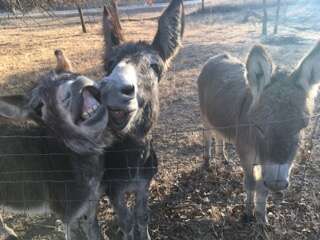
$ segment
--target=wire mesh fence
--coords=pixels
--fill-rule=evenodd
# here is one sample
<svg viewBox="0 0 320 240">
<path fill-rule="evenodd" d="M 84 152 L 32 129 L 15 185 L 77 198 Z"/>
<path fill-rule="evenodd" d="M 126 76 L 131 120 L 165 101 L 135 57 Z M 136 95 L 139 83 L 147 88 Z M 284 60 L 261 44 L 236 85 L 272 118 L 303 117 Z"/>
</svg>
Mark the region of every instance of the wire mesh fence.
<svg viewBox="0 0 320 240">
<path fill-rule="evenodd" d="M 58 1 L 60 4 L 45 1 L 31 1 L 32 8 L 28 7 L 28 5 L 20 4 L 20 0 L 17 0 L 17 9 L 13 10 L 9 7 L 11 4 L 0 5 L 0 28 L 7 29 L 7 28 L 44 27 L 79 24 L 81 24 L 81 16 L 86 25 L 90 26 L 93 24 L 101 21 L 102 11 L 104 5 L 110 4 L 110 0 L 95 0 L 73 1 Z M 129 16 L 133 15 L 137 12 L 145 12 L 157 10 L 160 11 L 167 5 L 168 1 L 161 1 L 148 6 L 147 1 L 138 1 L 130 1 L 120 2 L 120 12 L 122 17 L 129 18 Z M 186 2 L 186 5 L 195 5 L 199 3 L 199 0 Z M 131 19 L 136 21 L 140 21 L 140 19 Z"/>
<path fill-rule="evenodd" d="M 9 3 L 0 5 L 0 29 L 16 28 L 35 27 L 65 26 L 77 24 L 81 25 L 81 21 L 79 9 L 83 12 L 84 23 L 89 27 L 93 24 L 101 21 L 102 11 L 103 6 L 109 3 L 109 0 L 58 1 L 62 4 L 53 4 L 49 1 L 38 1 L 34 0 L 25 6 L 22 0 L 17 0 L 17 10 L 12 10 Z M 261 1 L 255 0 L 232 1 L 226 0 L 210 0 L 205 1 L 207 13 L 218 13 L 239 12 L 243 17 L 243 21 L 247 21 L 252 16 L 260 21 L 262 17 L 261 8 Z M 318 28 L 314 20 L 318 18 L 314 7 L 314 0 L 302 1 L 292 1 L 288 0 L 282 2 L 281 9 L 280 20 L 281 24 L 289 25 L 293 26 L 302 19 L 309 25 L 309 22 L 313 23 L 312 28 L 314 29 Z M 165 7 L 167 3 L 154 1 L 152 5 L 145 4 L 148 1 L 141 1 L 137 0 L 132 2 L 128 1 L 120 2 L 120 13 L 123 19 L 127 19 L 136 21 L 140 21 L 142 17 L 138 18 L 133 17 L 137 12 L 160 11 Z M 200 7 L 202 1 L 198 0 L 185 1 L 185 6 L 192 9 L 192 12 Z M 275 14 L 274 7 L 277 1 L 268 1 L 270 8 L 268 12 L 271 23 L 273 23 Z M 146 19 L 152 19 L 157 18 L 154 14 L 150 14 Z"/>
<path fill-rule="evenodd" d="M 108 3 L 108 1 L 98 0 L 91 0 L 89 1 L 84 1 L 79 4 L 72 3 L 67 5 L 63 5 L 62 4 L 63 8 L 46 2 L 39 1 L 35 1 L 33 5 L 32 9 L 27 9 L 26 10 L 27 6 L 21 5 L 17 10 L 13 11 L 7 8 L 4 8 L 4 12 L 0 12 L 0 24 L 1 28 L 35 27 L 45 27 L 61 25 L 81 24 L 80 14 L 79 9 L 83 10 L 84 22 L 89 26 L 99 20 L 102 13 L 103 5 Z"/>
<path fill-rule="evenodd" d="M 227 150 L 228 159 L 226 163 L 214 157 L 210 160 L 211 168 L 205 171 L 198 167 L 204 162 L 205 148 L 202 140 L 205 132 L 209 130 L 198 126 L 191 125 L 180 128 L 169 129 L 164 127 L 156 129 L 153 133 L 155 151 L 159 159 L 159 172 L 155 177 L 150 189 L 151 219 L 151 234 L 154 239 L 249 239 L 247 232 L 237 225 L 234 219 L 239 220 L 244 207 L 244 201 L 245 197 L 242 184 L 243 173 L 234 148 L 229 146 Z M 53 232 L 62 232 L 61 222 L 36 220 L 25 220 L 23 226 L 17 224 L 19 216 L 9 217 L 5 205 L 16 204 L 20 205 L 20 212 L 29 217 L 34 210 L 40 206 L 42 212 L 46 212 L 46 218 L 57 219 L 51 216 L 50 205 L 41 203 L 47 202 L 48 198 L 40 199 L 35 193 L 25 194 L 33 187 L 40 186 L 46 194 L 46 184 L 64 190 L 63 199 L 50 198 L 51 203 L 57 203 L 67 208 L 73 204 L 82 202 L 76 196 L 69 193 L 78 182 L 73 177 L 73 172 L 61 169 L 53 170 L 40 170 L 36 168 L 32 170 L 24 169 L 24 160 L 29 157 L 38 159 L 39 163 L 49 159 L 53 161 L 61 161 L 69 155 L 62 152 L 22 153 L 11 152 L 0 155 L 0 165 L 4 166 L 14 159 L 21 168 L 17 170 L 1 168 L 0 176 L 10 180 L 0 180 L 0 188 L 5 187 L 1 194 L 3 198 L 2 212 L 11 227 L 19 226 L 21 233 L 34 226 L 42 227 L 23 234 L 25 239 L 38 239 L 35 235 L 43 235 L 43 229 Z M 296 230 L 301 232 L 301 239 L 317 239 L 319 232 L 319 194 L 316 187 L 319 182 L 319 173 L 316 169 L 313 140 L 318 140 L 319 129 L 317 129 L 319 114 L 315 114 L 309 118 L 312 129 L 308 129 L 307 143 L 300 142 L 301 153 L 292 172 L 291 185 L 286 197 L 276 206 L 273 202 L 269 202 L 268 215 L 273 227 L 280 226 L 288 232 Z M 106 198 L 96 198 L 90 195 L 88 202 L 93 206 L 100 202 L 102 206 L 99 217 L 100 225 L 107 229 L 108 235 L 117 232 L 117 227 L 112 227 L 112 222 L 109 218 L 114 216 L 110 211 L 111 206 Z M 2 135 L 0 141 L 6 142 L 10 140 L 22 139 L 30 142 L 52 137 L 34 136 Z M 119 168 L 105 169 L 105 173 L 116 172 L 136 173 L 138 169 L 131 167 L 127 163 L 126 168 Z M 102 185 L 122 182 L 130 184 L 139 183 L 137 179 L 128 180 L 114 177 L 111 181 L 101 181 Z M 288 119 L 284 121 L 269 122 L 270 125 L 283 124 L 288 124 L 296 119 Z M 248 124 L 232 126 L 226 126 L 221 128 L 244 128 L 255 127 Z M 130 149 L 117 150 L 132 155 L 141 149 Z M 14 19 L 15 24 L 20 21 L 19 27 L 28 24 L 25 20 Z M 185 233 L 184 237 L 178 238 L 172 231 Z M 270 239 L 288 239 L 286 234 L 278 236 Z M 10 198 L 8 193 L 9 189 L 14 189 L 15 195 Z M 156 166 L 145 168 L 139 170 L 153 170 Z M 202 225 L 208 225 L 208 229 L 202 232 Z M 226 231 L 234 232 L 233 236 L 226 235 Z M 69 180 L 59 180 L 62 176 L 67 176 Z M 47 239 L 58 239 L 51 234 Z M 74 15 L 75 22 L 79 22 L 78 16 Z M 61 22 L 56 23 L 66 24 L 64 17 Z M 97 16 L 93 16 L 92 23 L 96 20 Z M 56 21 L 60 17 L 51 16 Z M 19 192 L 22 198 L 17 198 Z M 224 148 L 226 145 L 217 145 Z M 38 180 L 32 180 L 34 176 Z M 170 226 L 178 225 L 169 229 Z M 197 238 L 193 235 L 202 236 Z"/>
<path fill-rule="evenodd" d="M 229 159 L 227 163 L 212 157 L 211 162 L 211 170 L 205 171 L 198 167 L 203 163 L 205 147 L 201 142 L 205 132 L 213 129 L 207 129 L 195 127 L 182 131 L 178 129 L 156 130 L 153 134 L 155 151 L 159 158 L 159 173 L 155 178 L 154 183 L 151 188 L 151 206 L 162 201 L 167 203 L 167 209 L 175 208 L 193 212 L 206 210 L 212 216 L 220 214 L 218 209 L 232 207 L 232 211 L 227 214 L 233 215 L 233 211 L 240 212 L 244 203 L 244 197 L 242 193 L 241 180 L 242 173 L 239 169 L 239 161 L 235 153 L 234 147 L 229 148 L 227 154 Z M 83 204 L 84 199 L 80 200 L 75 192 L 80 188 L 79 183 L 87 180 L 85 175 L 82 179 L 75 178 L 74 170 L 56 169 L 50 169 L 51 164 L 66 160 L 70 155 L 63 152 L 56 152 L 39 154 L 26 152 L 22 154 L 13 153 L 4 153 L 0 155 L 1 170 L 0 175 L 0 193 L 2 212 L 6 217 L 7 210 L 17 209 L 21 213 L 28 216 L 30 213 L 39 211 L 46 214 L 49 219 L 52 205 L 56 204 L 65 209 L 72 208 L 76 205 Z M 294 193 L 312 192 L 310 181 L 319 177 L 312 172 L 312 139 L 316 138 L 319 115 L 315 114 L 308 119 L 313 122 L 307 141 L 310 143 L 300 142 L 301 153 L 297 168 L 292 177 L 293 185 L 291 189 Z M 101 181 L 101 186 L 109 186 L 108 190 L 104 190 L 108 195 L 114 186 L 119 184 L 130 185 L 139 184 L 139 172 L 155 170 L 158 166 L 141 167 L 137 168 L 124 160 L 124 167 L 104 169 L 106 175 L 113 175 L 111 179 Z M 281 208 L 290 217 L 297 214 L 296 208 L 301 206 L 303 201 L 292 197 L 282 199 L 275 208 L 271 203 L 272 209 Z M 28 141 L 40 141 L 47 138 L 51 139 L 53 137 L 41 136 L 1 136 L 0 141 L 13 141 L 18 138 Z M 105 151 L 105 155 L 119 152 L 131 155 L 141 152 L 141 148 L 127 148 L 119 150 Z M 161 184 L 166 180 L 170 186 L 170 180 L 174 180 L 173 185 L 168 188 L 172 193 L 161 193 Z M 104 199 L 94 196 L 88 196 L 87 202 L 95 207 Z M 60 227 L 59 222 L 53 221 L 48 229 L 58 232 L 69 226 Z M 29 158 L 35 158 L 40 164 L 33 166 L 28 165 Z M 190 144 L 184 140 L 193 136 L 198 137 L 197 141 Z M 303 220 L 306 225 L 318 223 L 316 219 Z M 296 119 L 273 122 L 267 124 L 285 124 Z M 235 128 L 249 128 L 254 126 L 249 124 L 245 125 L 229 126 Z M 54 194 L 50 196 L 50 192 L 63 191 L 59 198 L 55 198 Z M 175 199 L 175 191 L 182 195 L 183 201 Z M 314 199 L 314 209 L 319 209 L 318 200 Z M 49 163 L 48 169 L 41 169 L 42 164 Z M 100 217 L 100 225 L 106 224 L 104 217 Z M 181 217 L 181 221 L 186 221 L 185 217 Z M 152 214 L 157 215 L 154 208 Z M 10 221 L 15 223 L 15 217 Z M 46 228 L 47 222 L 42 227 Z M 82 168 L 84 175 L 86 170 Z"/>
</svg>

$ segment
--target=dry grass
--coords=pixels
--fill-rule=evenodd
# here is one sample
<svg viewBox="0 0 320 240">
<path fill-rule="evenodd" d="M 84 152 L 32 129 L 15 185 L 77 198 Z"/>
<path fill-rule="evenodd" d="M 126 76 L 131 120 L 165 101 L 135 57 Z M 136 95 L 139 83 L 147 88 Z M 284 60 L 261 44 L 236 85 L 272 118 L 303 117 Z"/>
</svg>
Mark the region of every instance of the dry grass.
<svg viewBox="0 0 320 240">
<path fill-rule="evenodd" d="M 310 159 L 302 158 L 297 160 L 292 176 L 291 186 L 286 194 L 285 201 L 276 206 L 272 201 L 268 206 L 270 226 L 261 230 L 261 226 L 245 225 L 240 221 L 243 205 L 242 172 L 236 158 L 231 159 L 229 165 L 224 166 L 221 162 L 207 172 L 200 171 L 198 166 L 202 161 L 203 150 L 201 125 L 196 86 L 196 80 L 203 64 L 211 56 L 224 50 L 231 52 L 235 55 L 244 58 L 250 47 L 261 40 L 259 35 L 260 25 L 251 23 L 242 24 L 240 14 L 232 14 L 222 16 L 200 15 L 187 18 L 184 46 L 172 66 L 166 78 L 160 83 L 161 109 L 160 119 L 155 130 L 157 153 L 161 162 L 159 173 L 152 185 L 150 204 L 152 211 L 150 228 L 152 239 L 159 240 L 169 239 L 173 240 L 250 239 L 303 239 L 307 240 L 318 239 L 320 233 L 319 174 L 319 157 L 320 143 L 315 137 Z M 78 71 L 94 78 L 98 78 L 103 75 L 101 58 L 102 54 L 102 41 L 100 25 L 94 25 L 88 34 L 82 34 L 78 26 L 56 27 L 49 29 L 25 29 L 0 31 L 0 40 L 1 52 L 0 57 L 1 95 L 21 91 L 37 78 L 38 74 L 54 66 L 53 50 L 58 47 L 66 51 Z M 281 63 L 292 67 L 305 53 L 312 44 L 311 40 L 316 38 L 317 33 L 307 32 L 299 32 L 293 36 L 301 40 L 298 44 L 278 44 L 271 44 L 267 47 L 274 57 L 276 63 Z M 124 29 L 128 40 L 144 39 L 151 40 L 155 31 L 156 22 L 151 21 L 143 22 L 124 22 Z M 18 231 L 27 239 L 58 239 L 49 234 L 52 229 L 29 227 L 30 221 L 42 224 L 43 220 L 28 218 L 17 222 L 16 218 L 10 218 L 9 223 L 21 226 Z M 103 204 L 100 215 L 108 219 L 102 226 L 111 236 L 115 236 L 116 228 L 112 213 Z M 281 28 L 284 36 L 292 30 Z M 320 134 L 317 129 L 316 137 Z M 27 229 L 22 227 L 27 225 Z"/>
</svg>

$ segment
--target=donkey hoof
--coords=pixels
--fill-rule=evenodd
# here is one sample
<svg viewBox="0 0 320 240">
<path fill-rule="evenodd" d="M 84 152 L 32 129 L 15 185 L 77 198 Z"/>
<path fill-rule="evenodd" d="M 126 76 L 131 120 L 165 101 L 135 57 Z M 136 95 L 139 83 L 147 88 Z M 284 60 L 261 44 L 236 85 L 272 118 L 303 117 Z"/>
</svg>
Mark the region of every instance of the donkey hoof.
<svg viewBox="0 0 320 240">
<path fill-rule="evenodd" d="M 3 231 L 1 235 L 0 233 L 0 239 L 9 240 L 17 240 L 19 239 L 17 235 L 14 231 L 14 230 L 10 228 L 5 224 L 3 226 L 4 233 Z"/>
<path fill-rule="evenodd" d="M 256 211 L 255 216 L 257 224 L 262 225 L 269 225 L 269 223 L 267 217 L 266 218 L 265 214 L 257 213 Z"/>
<path fill-rule="evenodd" d="M 225 159 L 224 158 L 223 163 L 225 166 L 229 166 L 229 161 Z"/>
<path fill-rule="evenodd" d="M 209 161 L 208 163 L 207 161 L 205 162 L 201 165 L 201 169 L 206 170 L 208 170 L 210 167 Z"/>
<path fill-rule="evenodd" d="M 119 230 L 118 235 L 118 239 L 125 240 L 134 240 L 134 238 L 133 231 L 131 231 L 128 233 L 123 232 L 125 231 Z"/>
<path fill-rule="evenodd" d="M 137 228 L 135 228 L 135 238 L 133 239 L 138 240 L 151 240 L 150 233 L 149 235 L 148 227 L 146 226 L 140 226 Z"/>
<path fill-rule="evenodd" d="M 251 223 L 255 221 L 255 217 L 251 214 L 244 213 L 241 218 L 241 221 L 246 224 L 247 224 Z"/>
<path fill-rule="evenodd" d="M 11 235 L 6 238 L 4 239 L 7 240 L 18 240 L 18 238 L 16 236 L 12 235 Z"/>
<path fill-rule="evenodd" d="M 201 165 L 201 168 L 205 170 L 208 170 L 210 166 L 210 160 L 211 160 L 210 156 L 204 156 L 204 160 Z"/>
</svg>

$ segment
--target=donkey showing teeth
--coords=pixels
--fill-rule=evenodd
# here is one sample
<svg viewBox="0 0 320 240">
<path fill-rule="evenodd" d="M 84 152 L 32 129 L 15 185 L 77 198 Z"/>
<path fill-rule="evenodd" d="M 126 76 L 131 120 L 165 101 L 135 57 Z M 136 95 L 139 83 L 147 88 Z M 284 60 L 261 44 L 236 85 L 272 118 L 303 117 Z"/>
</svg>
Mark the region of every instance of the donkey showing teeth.
<svg viewBox="0 0 320 240">
<path fill-rule="evenodd" d="M 59 49 L 56 53 L 58 63 L 56 70 L 44 75 L 28 95 L 20 95 L 4 96 L 0 97 L 0 127 L 1 131 L 0 146 L 0 204 L 3 211 L 14 212 L 35 213 L 52 212 L 58 215 L 65 225 L 66 240 L 100 240 L 100 232 L 96 217 L 96 210 L 101 191 L 101 181 L 103 174 L 103 160 L 99 157 L 105 146 L 113 139 L 108 134 L 104 134 L 108 121 L 108 114 L 106 110 L 100 103 L 100 93 L 95 82 L 83 76 L 67 71 L 71 69 L 69 63 Z M 16 239 L 17 235 L 5 223 L 0 215 L 0 239 Z"/>
<path fill-rule="evenodd" d="M 198 79 L 198 87 L 202 117 L 206 130 L 205 139 L 206 151 L 205 166 L 209 167 L 209 160 L 211 156 L 212 131 L 216 141 L 216 154 L 222 152 L 222 140 L 230 141 L 235 144 L 245 176 L 244 181 L 245 189 L 247 194 L 245 214 L 245 220 L 251 219 L 254 215 L 259 222 L 266 223 L 266 202 L 269 191 L 276 192 L 287 189 L 289 185 L 289 177 L 292 164 L 298 148 L 300 131 L 307 126 L 309 114 L 313 111 L 310 107 L 314 97 L 313 90 L 320 80 L 320 41 L 291 73 L 278 68 L 274 69 L 271 59 L 262 46 L 254 46 L 250 52 L 245 65 L 235 58 L 227 54 L 222 54 L 212 57 L 204 66 Z"/>
</svg>

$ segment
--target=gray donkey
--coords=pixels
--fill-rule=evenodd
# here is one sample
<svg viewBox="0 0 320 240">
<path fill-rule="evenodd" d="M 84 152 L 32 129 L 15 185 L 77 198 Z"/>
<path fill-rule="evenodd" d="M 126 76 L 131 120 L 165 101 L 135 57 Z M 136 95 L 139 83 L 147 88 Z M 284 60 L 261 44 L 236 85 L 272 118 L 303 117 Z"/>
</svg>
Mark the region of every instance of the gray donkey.
<svg viewBox="0 0 320 240">
<path fill-rule="evenodd" d="M 279 68 L 274 68 L 271 59 L 262 46 L 254 46 L 250 52 L 245 65 L 235 58 L 227 54 L 221 54 L 210 58 L 203 68 L 198 80 L 199 97 L 202 116 L 206 130 L 205 139 L 206 145 L 205 164 L 208 168 L 211 156 L 212 130 L 216 141 L 216 154 L 222 154 L 222 140 L 229 141 L 235 144 L 245 176 L 244 183 L 247 195 L 244 221 L 252 220 L 254 215 L 259 223 L 266 223 L 266 202 L 269 191 L 278 192 L 287 188 L 289 184 L 289 177 L 292 164 L 298 148 L 300 131 L 307 126 L 309 114 L 312 110 L 312 104 L 314 100 L 314 90 L 320 79 L 319 63 L 320 59 L 320 42 L 305 56 L 294 71 L 290 73 Z"/>
<path fill-rule="evenodd" d="M 9 212 L 18 212 L 35 213 L 54 212 L 65 224 L 66 239 L 78 240 L 82 239 L 93 240 L 100 239 L 100 231 L 96 217 L 96 210 L 101 191 L 100 184 L 104 172 L 103 165 L 103 160 L 99 155 L 113 138 L 105 130 L 109 118 L 106 109 L 100 106 L 100 94 L 95 82 L 83 76 L 67 71 L 70 67 L 62 52 L 55 51 L 58 62 L 56 70 L 42 76 L 40 80 L 28 95 L 0 96 L 0 205 L 2 210 Z M 5 223 L 0 215 L 0 239 L 16 239 L 17 235 Z"/>
<path fill-rule="evenodd" d="M 149 217 L 148 200 L 150 183 L 157 170 L 158 161 L 152 143 L 152 137 L 151 132 L 158 118 L 159 112 L 159 83 L 166 73 L 167 68 L 181 46 L 184 29 L 184 9 L 182 0 L 172 0 L 159 19 L 158 30 L 151 44 L 145 41 L 129 42 L 121 42 L 121 33 L 116 13 L 112 15 L 105 10 L 104 15 L 104 31 L 106 52 L 104 61 L 106 73 L 100 84 L 102 104 L 107 108 L 110 118 L 108 126 L 115 136 L 115 142 L 104 153 L 106 171 L 103 180 L 103 184 L 106 188 L 106 192 L 117 214 L 121 231 L 125 240 L 150 240 L 148 229 Z M 134 193 L 136 197 L 132 211 L 128 208 L 126 200 L 126 193 Z"/>
</svg>

